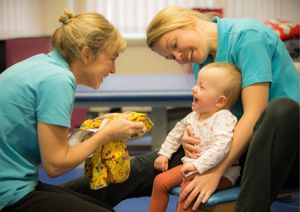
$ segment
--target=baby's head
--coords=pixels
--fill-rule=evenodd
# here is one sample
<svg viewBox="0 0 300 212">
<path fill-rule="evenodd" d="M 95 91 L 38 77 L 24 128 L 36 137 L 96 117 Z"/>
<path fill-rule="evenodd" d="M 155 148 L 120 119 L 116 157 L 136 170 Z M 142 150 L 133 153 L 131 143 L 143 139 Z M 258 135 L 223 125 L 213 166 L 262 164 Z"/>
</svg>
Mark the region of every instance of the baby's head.
<svg viewBox="0 0 300 212">
<path fill-rule="evenodd" d="M 211 63 L 203 67 L 199 72 L 197 81 L 197 85 L 193 87 L 192 91 L 194 99 L 192 106 L 193 111 L 206 112 L 215 112 L 221 109 L 229 109 L 237 100 L 240 94 L 241 88 L 241 74 L 237 67 L 231 64 L 222 62 L 216 63 Z"/>
</svg>

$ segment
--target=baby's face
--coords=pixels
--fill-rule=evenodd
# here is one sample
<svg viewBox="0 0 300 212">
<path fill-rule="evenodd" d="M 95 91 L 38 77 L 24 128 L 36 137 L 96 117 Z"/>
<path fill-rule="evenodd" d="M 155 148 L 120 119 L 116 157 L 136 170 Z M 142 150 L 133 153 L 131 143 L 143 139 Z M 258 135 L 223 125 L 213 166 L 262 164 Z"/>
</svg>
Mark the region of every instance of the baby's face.
<svg viewBox="0 0 300 212">
<path fill-rule="evenodd" d="M 193 111 L 200 112 L 214 112 L 218 109 L 217 104 L 219 99 L 223 94 L 223 86 L 224 82 L 222 80 L 222 74 L 221 69 L 211 68 L 203 68 L 199 73 L 197 83 L 192 89 L 193 98 L 192 107 Z"/>
</svg>

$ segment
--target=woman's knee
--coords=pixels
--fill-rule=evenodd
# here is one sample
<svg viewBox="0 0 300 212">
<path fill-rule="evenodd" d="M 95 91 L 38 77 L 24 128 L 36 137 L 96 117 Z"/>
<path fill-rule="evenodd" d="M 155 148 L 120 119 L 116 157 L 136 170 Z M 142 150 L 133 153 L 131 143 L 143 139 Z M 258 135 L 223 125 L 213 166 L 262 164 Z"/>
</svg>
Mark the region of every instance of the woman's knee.
<svg viewBox="0 0 300 212">
<path fill-rule="evenodd" d="M 297 122 L 298 124 L 299 116 L 299 104 L 293 100 L 288 98 L 279 98 L 270 102 L 265 112 L 265 117 L 269 120 L 274 124 L 280 124 L 284 126 L 286 125 L 286 122 Z"/>
<path fill-rule="evenodd" d="M 292 116 L 290 115 L 294 116 L 298 114 L 299 117 L 299 104 L 295 101 L 291 99 L 287 98 L 279 98 L 270 102 L 268 109 L 272 112 L 270 113 L 274 113 L 274 115 L 277 115 L 281 117 Z"/>
</svg>

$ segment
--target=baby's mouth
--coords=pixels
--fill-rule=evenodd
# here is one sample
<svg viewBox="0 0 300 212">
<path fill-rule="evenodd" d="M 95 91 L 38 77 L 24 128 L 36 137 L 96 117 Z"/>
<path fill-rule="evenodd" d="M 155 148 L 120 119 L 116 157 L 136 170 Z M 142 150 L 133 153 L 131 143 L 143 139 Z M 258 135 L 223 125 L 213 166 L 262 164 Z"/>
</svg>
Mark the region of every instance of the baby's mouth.
<svg viewBox="0 0 300 212">
<path fill-rule="evenodd" d="M 193 103 L 197 103 L 198 101 L 198 100 L 194 95 L 193 97 Z"/>
</svg>

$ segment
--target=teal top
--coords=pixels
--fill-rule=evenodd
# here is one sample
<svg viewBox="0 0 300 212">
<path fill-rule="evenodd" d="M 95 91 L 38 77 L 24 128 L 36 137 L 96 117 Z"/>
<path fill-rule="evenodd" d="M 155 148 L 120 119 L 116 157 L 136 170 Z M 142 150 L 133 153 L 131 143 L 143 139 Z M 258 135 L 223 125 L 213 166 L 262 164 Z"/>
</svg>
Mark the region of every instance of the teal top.
<svg viewBox="0 0 300 212">
<path fill-rule="evenodd" d="M 34 190 L 38 180 L 38 166 L 41 162 L 39 147 L 37 128 L 37 123 L 41 122 L 53 125 L 58 125 L 70 128 L 70 123 L 71 113 L 73 109 L 76 85 L 75 77 L 70 70 L 69 66 L 62 56 L 56 51 L 52 51 L 48 55 L 44 54 L 39 54 L 14 65 L 3 72 L 0 76 L 0 94 L 1 98 L 0 105 L 0 115 L 1 119 L 0 130 L 0 210 L 5 206 L 13 204 L 30 192 Z"/>
<path fill-rule="evenodd" d="M 215 59 L 215 62 L 228 62 L 234 64 L 241 70 L 242 78 L 242 86 L 243 88 L 253 84 L 266 82 L 270 83 L 269 101 L 276 98 L 283 97 L 287 97 L 299 102 L 299 76 L 295 66 L 284 44 L 280 39 L 276 33 L 270 28 L 257 21 L 249 19 L 240 19 L 236 20 L 232 19 L 222 19 L 215 17 L 211 20 L 217 23 L 218 27 L 218 46 Z M 197 78 L 199 70 L 206 64 L 213 62 L 211 57 L 210 57 L 202 64 L 193 64 L 194 77 Z M 243 112 L 240 98 L 237 103 L 233 106 L 232 111 L 239 119 Z"/>
</svg>

